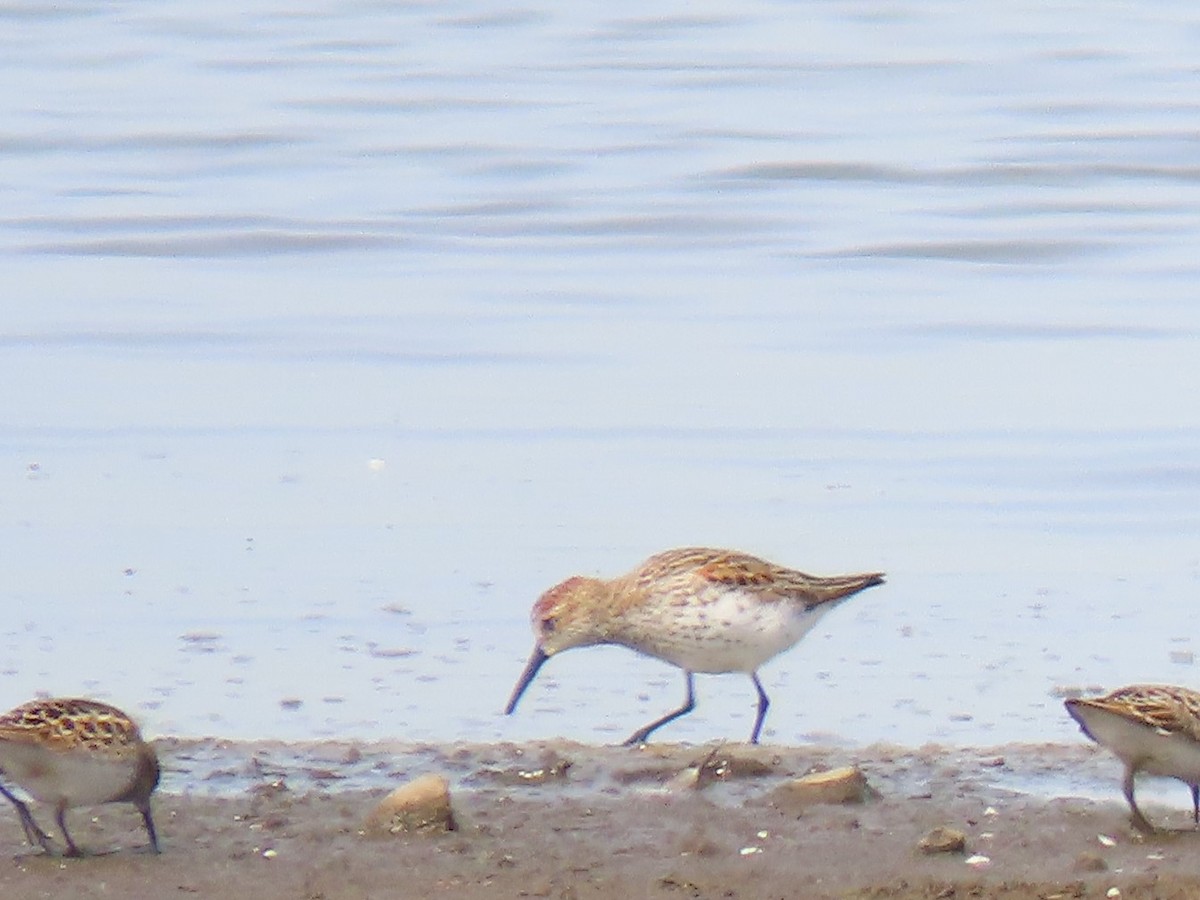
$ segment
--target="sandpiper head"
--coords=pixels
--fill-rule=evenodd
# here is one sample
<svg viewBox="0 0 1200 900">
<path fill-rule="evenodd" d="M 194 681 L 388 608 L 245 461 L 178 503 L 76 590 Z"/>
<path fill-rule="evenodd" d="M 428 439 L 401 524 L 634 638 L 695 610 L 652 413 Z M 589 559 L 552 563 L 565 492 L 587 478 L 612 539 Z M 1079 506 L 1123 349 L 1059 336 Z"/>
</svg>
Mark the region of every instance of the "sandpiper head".
<svg viewBox="0 0 1200 900">
<path fill-rule="evenodd" d="M 513 691 L 505 712 L 511 714 L 525 691 L 547 659 L 564 650 L 602 642 L 603 636 L 595 629 L 594 602 L 602 592 L 603 583 L 598 580 L 575 576 L 546 591 L 535 603 L 531 612 L 531 623 L 535 638 L 535 646 L 527 664 Z"/>
<path fill-rule="evenodd" d="M 531 623 L 537 645 L 548 657 L 571 648 L 599 643 L 603 638 L 594 625 L 603 584 L 596 579 L 574 576 L 546 591 L 535 603 L 531 612 Z"/>
<path fill-rule="evenodd" d="M 1082 733 L 1091 740 L 1096 741 L 1095 737 L 1088 727 L 1086 719 L 1086 701 L 1080 698 L 1069 698 L 1063 702 L 1068 713 L 1076 722 L 1079 726 Z"/>
</svg>

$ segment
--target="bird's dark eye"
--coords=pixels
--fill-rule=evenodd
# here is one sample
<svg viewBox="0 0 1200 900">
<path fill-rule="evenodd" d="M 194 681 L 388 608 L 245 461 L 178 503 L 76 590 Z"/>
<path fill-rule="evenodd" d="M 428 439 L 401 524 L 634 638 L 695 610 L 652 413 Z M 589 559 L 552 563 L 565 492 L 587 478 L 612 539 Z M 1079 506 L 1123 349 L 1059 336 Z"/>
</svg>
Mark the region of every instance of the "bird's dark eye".
<svg viewBox="0 0 1200 900">
<path fill-rule="evenodd" d="M 545 616 L 540 621 L 540 626 L 542 631 L 548 634 L 553 633 L 556 627 L 556 619 L 551 616 Z"/>
</svg>

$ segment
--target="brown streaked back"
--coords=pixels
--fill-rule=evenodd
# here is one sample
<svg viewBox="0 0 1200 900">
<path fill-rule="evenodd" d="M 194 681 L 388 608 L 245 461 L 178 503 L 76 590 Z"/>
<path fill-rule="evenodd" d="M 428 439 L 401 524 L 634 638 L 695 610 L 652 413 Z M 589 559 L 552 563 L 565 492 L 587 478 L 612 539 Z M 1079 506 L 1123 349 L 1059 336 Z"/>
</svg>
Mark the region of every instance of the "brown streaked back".
<svg viewBox="0 0 1200 900">
<path fill-rule="evenodd" d="M 75 698 L 30 701 L 0 716 L 0 741 L 23 742 L 36 742 L 53 749 L 66 751 L 77 747 L 97 749 L 107 746 L 134 746 L 142 743 L 141 734 L 136 724 L 119 709 L 97 701 Z"/>
<path fill-rule="evenodd" d="M 648 559 L 625 579 L 636 589 L 644 589 L 652 585 L 659 587 L 674 579 L 698 579 L 712 584 L 741 588 L 760 595 L 764 600 L 800 599 L 809 608 L 846 597 L 884 581 L 883 573 L 868 573 L 828 577 L 816 576 L 775 564 L 743 552 L 709 548 L 681 548 L 658 554 Z"/>
</svg>

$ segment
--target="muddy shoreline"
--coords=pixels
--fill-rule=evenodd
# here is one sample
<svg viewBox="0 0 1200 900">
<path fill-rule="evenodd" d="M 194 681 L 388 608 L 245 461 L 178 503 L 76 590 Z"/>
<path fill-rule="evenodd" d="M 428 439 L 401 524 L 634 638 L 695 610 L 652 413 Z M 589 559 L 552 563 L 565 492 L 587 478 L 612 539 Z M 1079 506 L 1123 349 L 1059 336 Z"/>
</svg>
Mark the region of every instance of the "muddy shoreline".
<svg viewBox="0 0 1200 900">
<path fill-rule="evenodd" d="M 167 775 L 154 802 L 164 853 L 148 854 L 139 818 L 129 805 L 77 810 L 69 814 L 74 836 L 92 855 L 79 861 L 36 855 L 25 845 L 15 815 L 0 806 L 0 849 L 12 862 L 0 869 L 0 891 L 11 897 L 255 897 L 259 898 L 484 897 L 1012 897 L 1148 897 L 1200 897 L 1200 835 L 1192 830 L 1185 786 L 1164 782 L 1166 804 L 1150 794 L 1144 808 L 1158 824 L 1177 829 L 1147 838 L 1133 832 L 1117 783 L 1119 768 L 1110 757 L 1087 746 L 1028 745 L 982 748 L 680 746 L 668 744 L 635 749 L 590 746 L 558 741 L 494 745 L 157 741 Z M 446 834 L 369 837 L 361 830 L 366 813 L 391 788 L 427 771 L 449 778 L 458 830 Z M 874 793 L 865 803 L 793 807 L 772 800 L 774 788 L 799 775 L 843 765 L 861 767 Z M 917 848 L 921 838 L 938 825 L 959 830 L 967 837 L 963 852 L 926 855 Z M 53 822 L 45 809 L 34 808 L 40 821 Z"/>
</svg>

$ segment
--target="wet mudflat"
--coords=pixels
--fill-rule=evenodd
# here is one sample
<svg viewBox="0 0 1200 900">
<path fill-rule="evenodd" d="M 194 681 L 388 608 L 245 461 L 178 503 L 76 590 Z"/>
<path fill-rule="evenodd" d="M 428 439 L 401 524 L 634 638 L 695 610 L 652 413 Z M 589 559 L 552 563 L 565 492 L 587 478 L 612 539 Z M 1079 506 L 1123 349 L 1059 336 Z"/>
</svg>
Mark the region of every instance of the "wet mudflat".
<svg viewBox="0 0 1200 900">
<path fill-rule="evenodd" d="M 1184 787 L 1146 805 L 1155 822 L 1179 830 L 1144 838 L 1130 830 L 1113 760 L 1084 746 L 1020 745 L 981 749 L 873 746 L 866 749 L 663 745 L 635 750 L 557 742 L 491 745 L 284 744 L 162 741 L 169 777 L 156 801 L 165 852 L 157 858 L 144 850 L 135 812 L 120 805 L 73 813 L 75 838 L 100 854 L 76 861 L 28 854 L 15 821 L 0 833 L 0 852 L 13 861 L 0 868 L 0 890 L 7 896 L 259 897 L 263 898 L 472 897 L 1109 897 L 1192 897 L 1200 890 L 1200 835 L 1191 831 Z M 457 831 L 370 838 L 362 832 L 365 814 L 392 786 L 431 770 L 450 779 Z M 859 766 L 873 791 L 864 803 L 806 805 L 785 803 L 777 789 L 799 775 L 845 765 Z M 960 830 L 967 839 L 963 852 L 928 854 L 917 848 L 922 837 L 938 826 Z M 1080 786 L 1072 796 L 1056 793 L 1065 782 Z"/>
</svg>

